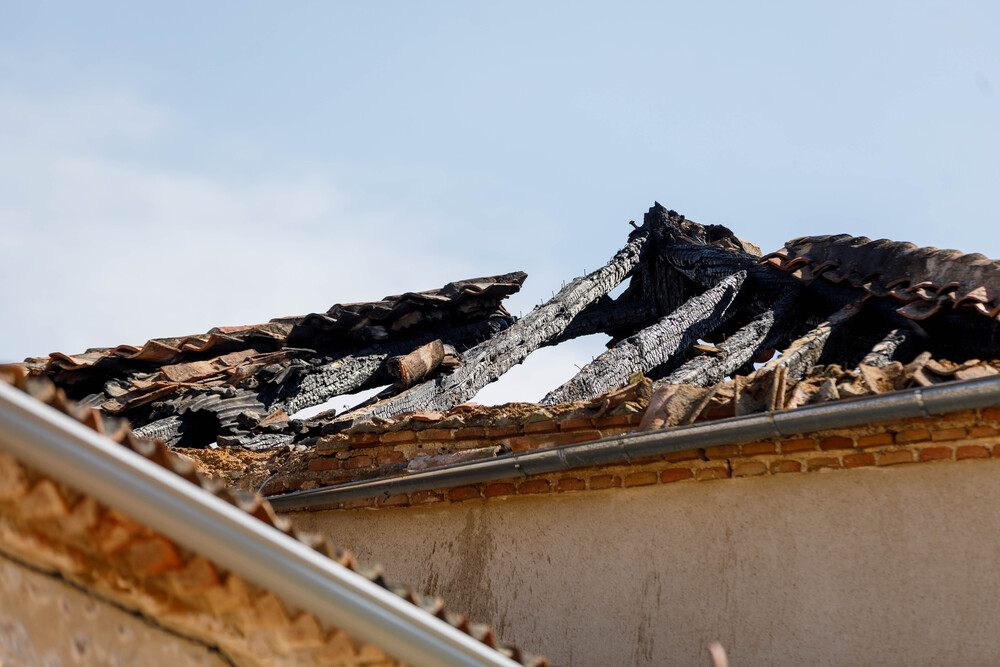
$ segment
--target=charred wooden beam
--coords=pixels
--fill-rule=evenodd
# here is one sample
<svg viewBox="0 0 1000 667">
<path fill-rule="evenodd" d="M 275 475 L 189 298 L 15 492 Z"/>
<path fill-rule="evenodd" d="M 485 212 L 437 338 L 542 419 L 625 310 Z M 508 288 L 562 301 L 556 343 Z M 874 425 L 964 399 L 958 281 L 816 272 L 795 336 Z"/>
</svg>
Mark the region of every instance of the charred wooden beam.
<svg viewBox="0 0 1000 667">
<path fill-rule="evenodd" d="M 417 348 L 438 339 L 459 352 L 463 352 L 505 330 L 515 322 L 514 318 L 507 316 L 448 329 L 436 335 L 420 337 L 409 341 L 380 343 L 369 347 L 354 354 L 335 357 L 321 363 L 302 367 L 297 373 L 270 387 L 263 397 L 265 403 L 270 410 L 280 408 L 291 414 L 305 408 L 321 404 L 337 396 L 353 393 L 393 383 L 397 380 L 385 366 L 385 362 L 393 356 L 407 355 Z"/>
<path fill-rule="evenodd" d="M 746 272 L 741 271 L 723 280 L 716 286 L 702 294 L 691 299 L 655 324 L 622 341 L 589 364 L 569 381 L 551 392 L 542 401 L 543 405 L 569 401 L 588 400 L 604 392 L 626 383 L 631 375 L 637 372 L 647 374 L 654 369 L 668 364 L 700 338 L 716 329 L 733 315 L 736 296 L 746 277 Z"/>
<path fill-rule="evenodd" d="M 865 365 L 875 367 L 883 367 L 889 364 L 893 360 L 896 353 L 901 347 L 908 343 L 910 336 L 910 330 L 902 328 L 894 328 L 879 342 L 872 349 L 861 361 L 859 365 Z"/>
<path fill-rule="evenodd" d="M 718 346 L 719 352 L 711 355 L 703 355 L 689 361 L 665 378 L 655 382 L 654 387 L 670 384 L 687 384 L 701 386 L 712 386 L 749 364 L 765 350 L 774 346 L 785 333 L 786 324 L 793 317 L 799 296 L 799 292 L 791 292 L 780 300 L 775 306 L 764 311 Z"/>
<path fill-rule="evenodd" d="M 647 302 L 622 298 L 615 299 L 606 296 L 596 301 L 573 318 L 562 334 L 546 342 L 543 346 L 552 346 L 578 337 L 601 333 L 617 338 L 627 337 L 652 322 L 657 316 L 657 309 L 655 305 Z"/>
<path fill-rule="evenodd" d="M 384 369 L 384 365 L 391 354 L 379 351 L 370 351 L 340 358 L 315 368 L 314 372 L 305 372 L 286 385 L 277 386 L 274 392 L 282 397 L 268 403 L 268 407 L 280 408 L 293 415 L 300 410 L 322 404 L 335 397 L 358 392 L 391 383 L 393 379 Z"/>
<path fill-rule="evenodd" d="M 868 297 L 864 295 L 841 309 L 804 335 L 790 344 L 779 356 L 771 360 L 757 372 L 757 376 L 761 377 L 781 369 L 783 374 L 799 380 L 819 358 L 826 344 L 834 330 L 855 316 L 861 309 Z"/>
<path fill-rule="evenodd" d="M 145 438 L 162 440 L 168 444 L 174 441 L 176 441 L 183 429 L 183 423 L 180 417 L 176 415 L 172 415 L 134 429 L 134 434 L 139 438 Z"/>
<path fill-rule="evenodd" d="M 654 305 L 658 314 L 663 316 L 679 307 L 686 301 L 684 279 L 659 252 L 650 252 L 647 256 L 637 276 L 642 282 L 643 301 Z M 658 248 L 664 244 L 664 237 L 673 237 L 681 234 L 681 228 L 685 221 L 684 217 L 664 207 L 657 202 L 644 215 L 644 224 L 652 230 L 653 243 Z M 696 224 L 688 223 L 697 231 L 703 231 Z"/>
<path fill-rule="evenodd" d="M 758 264 L 757 258 L 749 254 L 714 246 L 685 244 L 675 244 L 660 247 L 659 252 L 662 258 L 678 271 L 696 283 L 704 287 L 711 286 L 738 271 L 746 271 L 748 276 L 758 282 L 770 283 L 776 286 L 787 287 L 796 279 L 773 268 Z M 771 280 L 760 280 L 766 276 Z"/>
<path fill-rule="evenodd" d="M 386 417 L 412 410 L 446 410 L 473 397 L 481 389 L 498 378 L 513 366 L 520 363 L 534 350 L 562 335 L 573 319 L 595 300 L 606 294 L 628 276 L 638 265 L 649 236 L 649 229 L 644 226 L 632 233 L 627 245 L 615 255 L 607 265 L 568 284 L 549 301 L 533 310 L 503 333 L 465 352 L 465 364 L 453 373 L 416 386 L 394 397 L 351 413 L 352 418 L 362 419 L 368 416 Z"/>
<path fill-rule="evenodd" d="M 405 355 L 430 342 L 430 335 L 411 340 L 377 343 L 355 354 L 313 359 L 311 363 L 301 359 L 293 359 L 259 370 L 255 375 L 244 378 L 237 385 L 208 390 L 192 387 L 169 399 L 154 404 L 147 417 L 135 430 L 144 436 L 157 437 L 172 445 L 205 446 L 220 436 L 249 434 L 254 422 L 251 415 L 261 418 L 277 409 L 293 414 L 302 409 L 321 404 L 334 397 L 393 383 L 397 380 L 388 370 L 386 362 L 394 356 Z M 507 316 L 452 328 L 443 332 L 449 347 L 464 350 L 511 325 L 513 318 Z M 237 418 L 242 413 L 247 413 L 246 424 L 240 423 Z"/>
</svg>

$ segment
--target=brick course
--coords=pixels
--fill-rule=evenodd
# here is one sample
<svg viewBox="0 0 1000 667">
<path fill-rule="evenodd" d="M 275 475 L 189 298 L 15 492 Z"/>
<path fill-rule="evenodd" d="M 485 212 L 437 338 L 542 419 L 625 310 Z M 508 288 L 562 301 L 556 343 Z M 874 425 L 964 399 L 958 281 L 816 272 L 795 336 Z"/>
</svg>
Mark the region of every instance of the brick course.
<svg viewBox="0 0 1000 667">
<path fill-rule="evenodd" d="M 556 493 L 573 493 L 664 484 L 682 481 L 714 481 L 732 478 L 757 478 L 769 475 L 831 473 L 876 466 L 891 468 L 900 464 L 935 463 L 1000 458 L 1000 407 L 971 411 L 789 436 L 779 441 L 738 442 L 647 457 L 634 461 L 536 476 L 523 480 L 503 481 L 409 494 L 409 505 Z M 500 446 L 498 453 L 526 451 L 593 440 L 627 431 L 640 417 L 636 414 L 602 417 L 545 418 L 526 423 L 448 428 L 425 428 L 415 431 L 413 439 L 395 435 L 396 443 L 380 442 L 376 450 L 365 444 L 364 453 L 351 451 L 358 443 L 368 443 L 379 434 L 359 433 L 340 437 L 348 445 L 333 456 L 313 459 L 307 469 L 322 471 L 323 484 L 397 474 L 388 470 L 380 475 L 380 468 L 479 448 Z M 386 506 L 373 500 L 353 506 Z M 393 498 L 391 505 L 404 504 L 401 498 Z"/>
</svg>

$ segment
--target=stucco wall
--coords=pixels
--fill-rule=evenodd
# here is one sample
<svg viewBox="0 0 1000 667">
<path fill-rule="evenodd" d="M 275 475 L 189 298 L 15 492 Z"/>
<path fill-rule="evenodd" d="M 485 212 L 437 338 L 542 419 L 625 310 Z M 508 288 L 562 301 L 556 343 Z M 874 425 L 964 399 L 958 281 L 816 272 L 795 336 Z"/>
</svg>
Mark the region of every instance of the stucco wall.
<svg viewBox="0 0 1000 667">
<path fill-rule="evenodd" d="M 733 664 L 887 665 L 1000 664 L 1000 579 L 996 565 L 1000 547 L 1000 460 L 980 460 L 726 480 L 708 483 L 689 482 L 574 494 L 501 498 L 402 508 L 343 510 L 295 515 L 303 528 L 327 532 L 338 545 L 354 550 L 363 560 L 383 562 L 390 580 L 412 582 L 495 628 L 504 639 L 548 656 L 556 665 L 708 664 L 706 645 L 717 639 L 727 650 Z"/>
<path fill-rule="evenodd" d="M 161 629 L 137 615 L 129 613 L 47 575 L 41 574 L 0 556 L 0 665 L 23 667 L 54 667 L 58 665 L 98 665 L 112 667 L 127 667 L 137 665 L 167 665 L 179 667 L 222 667 L 227 664 L 206 647 Z"/>
</svg>

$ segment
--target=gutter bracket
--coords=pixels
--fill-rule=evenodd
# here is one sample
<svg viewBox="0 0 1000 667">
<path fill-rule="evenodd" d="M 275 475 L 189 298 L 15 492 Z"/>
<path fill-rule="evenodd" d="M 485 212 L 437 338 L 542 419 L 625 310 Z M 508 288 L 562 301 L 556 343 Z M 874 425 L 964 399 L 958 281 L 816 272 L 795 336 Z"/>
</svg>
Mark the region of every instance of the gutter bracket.
<svg viewBox="0 0 1000 667">
<path fill-rule="evenodd" d="M 926 406 L 923 395 L 923 388 L 921 387 L 915 390 L 914 394 L 916 402 L 921 412 L 924 417 L 930 418 L 931 416 Z"/>
</svg>

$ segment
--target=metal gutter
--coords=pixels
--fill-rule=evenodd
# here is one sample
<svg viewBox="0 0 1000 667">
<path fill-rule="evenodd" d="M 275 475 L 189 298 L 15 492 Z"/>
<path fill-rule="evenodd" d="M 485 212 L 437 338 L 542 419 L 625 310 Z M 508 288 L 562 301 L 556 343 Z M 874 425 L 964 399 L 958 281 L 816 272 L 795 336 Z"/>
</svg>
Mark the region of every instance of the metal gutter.
<svg viewBox="0 0 1000 667">
<path fill-rule="evenodd" d="M 292 605 L 307 609 L 355 638 L 378 647 L 409 664 L 461 666 L 472 665 L 513 667 L 516 663 L 437 618 L 190 483 L 12 387 L 0 381 L 0 448 L 28 465 L 64 481 L 76 489 L 112 507 L 262 587 L 275 592 Z"/>
<path fill-rule="evenodd" d="M 773 438 L 783 438 L 802 433 L 953 412 L 959 410 L 1000 405 L 1000 375 L 814 405 L 788 410 L 742 416 L 651 432 L 626 434 L 597 440 L 441 467 L 401 477 L 382 478 L 268 497 L 274 509 L 281 511 L 319 509 L 350 500 L 365 499 L 550 473 L 588 466 L 629 462 L 639 458 L 713 446 Z"/>
</svg>

